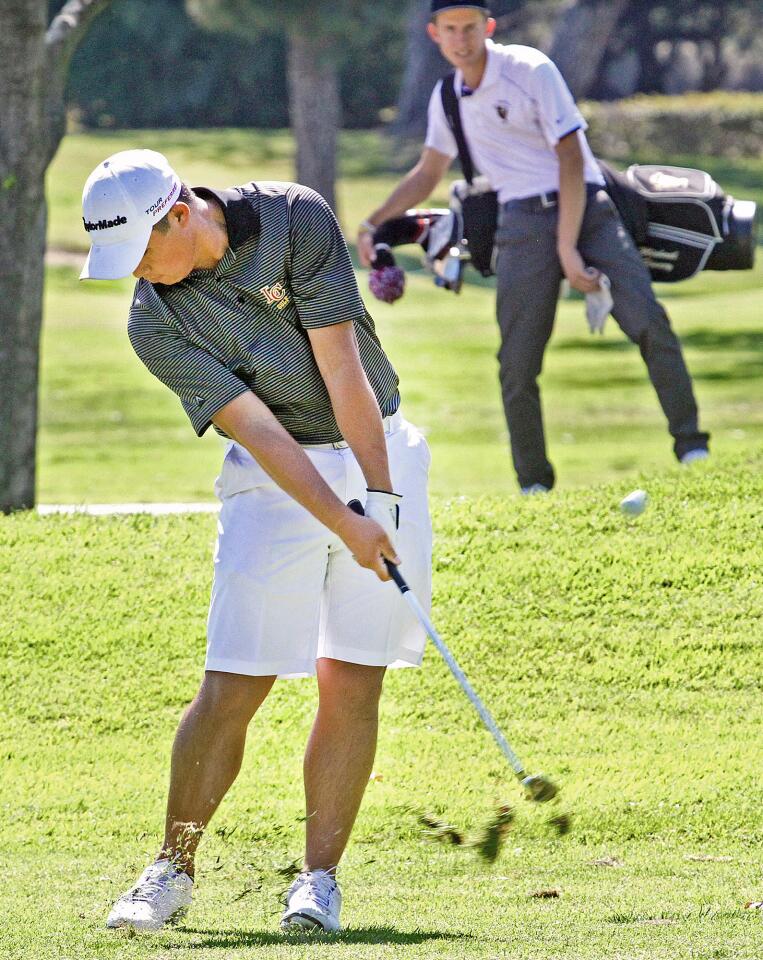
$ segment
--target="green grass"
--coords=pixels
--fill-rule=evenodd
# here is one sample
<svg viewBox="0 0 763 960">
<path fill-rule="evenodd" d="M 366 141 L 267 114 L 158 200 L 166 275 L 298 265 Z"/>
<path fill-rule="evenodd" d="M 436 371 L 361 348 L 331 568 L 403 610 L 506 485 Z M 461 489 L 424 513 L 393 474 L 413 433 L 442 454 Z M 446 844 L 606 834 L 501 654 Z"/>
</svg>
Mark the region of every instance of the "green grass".
<svg viewBox="0 0 763 960">
<path fill-rule="evenodd" d="M 760 530 L 763 519 L 763 451 L 717 459 L 696 469 L 640 476 L 652 503 L 639 520 L 625 520 L 616 505 L 633 480 L 518 502 L 501 497 L 435 499 L 435 621 L 529 767 L 559 778 L 575 830 L 558 843 L 523 804 L 499 754 L 432 648 L 421 671 L 396 671 L 388 678 L 376 770 L 343 869 L 348 932 L 329 942 L 282 941 L 276 932 L 281 868 L 301 850 L 301 753 L 316 700 L 312 681 L 281 682 L 254 722 L 243 772 L 219 812 L 202 849 L 196 903 L 183 928 L 155 936 L 129 937 L 102 929 L 107 907 L 156 849 L 161 828 L 170 744 L 180 710 L 195 693 L 203 663 L 204 623 L 216 522 L 209 516 L 93 518 L 22 515 L 0 518 L 2 686 L 0 869 L 5 880 L 0 955 L 8 960 L 273 957 L 422 958 L 670 960 L 759 957 L 762 918 L 741 909 L 747 899 L 763 897 L 759 779 L 763 753 Z M 518 800 L 516 826 L 495 866 L 484 865 L 472 852 L 423 842 L 413 812 L 427 810 L 474 831 L 498 796 Z M 535 899 L 533 891 L 559 888 L 558 899 Z"/>
<path fill-rule="evenodd" d="M 290 131 L 218 129 L 214 130 L 131 130 L 72 134 L 65 137 L 48 174 L 47 189 L 50 208 L 48 238 L 49 246 L 69 250 L 86 251 L 88 246 L 87 235 L 82 226 L 81 201 L 82 187 L 87 177 L 101 160 L 119 150 L 141 147 L 159 150 L 165 154 L 181 176 L 191 185 L 225 186 L 244 183 L 253 179 L 293 180 L 295 176 L 294 146 Z M 412 163 L 416 156 L 416 145 L 406 145 L 402 150 L 390 144 L 378 132 L 346 131 L 341 134 L 339 153 L 340 180 L 337 189 L 338 206 L 343 225 L 352 232 L 373 206 L 380 204 L 397 181 L 401 156 Z M 448 204 L 446 185 L 440 189 L 438 203 Z"/>
<path fill-rule="evenodd" d="M 149 938 L 104 931 L 107 908 L 156 851 L 162 824 L 169 750 L 177 720 L 200 680 L 215 523 L 213 516 L 0 517 L 1 608 L 0 869 L 5 880 L 0 955 L 4 960 L 74 960 L 341 956 L 351 960 L 453 958 L 492 960 L 752 960 L 760 954 L 761 918 L 742 909 L 745 900 L 763 897 L 759 776 L 763 753 L 760 530 L 763 517 L 763 415 L 760 310 L 763 269 L 749 274 L 709 274 L 661 292 L 685 346 L 715 458 L 688 471 L 674 465 L 661 414 L 637 353 L 610 321 L 604 338 L 589 338 L 580 301 L 563 302 L 542 378 L 551 451 L 560 475 L 560 490 L 549 498 L 515 499 L 496 375 L 492 288 L 474 281 L 459 298 L 437 291 L 420 271 L 410 268 L 408 293 L 395 307 L 373 304 L 380 335 L 400 373 L 407 415 L 426 428 L 434 455 L 435 621 L 529 768 L 559 778 L 575 830 L 558 843 L 518 798 L 516 827 L 495 866 L 482 864 L 473 853 L 423 842 L 415 812 L 433 812 L 472 832 L 487 819 L 494 799 L 518 797 L 504 762 L 432 649 L 422 670 L 394 672 L 388 679 L 376 769 L 343 869 L 348 932 L 328 942 L 282 940 L 276 932 L 283 868 L 301 854 L 301 753 L 316 701 L 313 682 L 279 683 L 253 724 L 244 768 L 203 843 L 196 903 L 184 927 Z M 40 501 L 207 500 L 222 451 L 213 436 L 196 441 L 176 399 L 141 367 L 125 336 L 130 283 L 79 284 L 71 266 L 48 269 L 41 397 Z M 283 134 L 181 132 L 68 137 L 50 172 L 51 245 L 82 250 L 78 196 L 89 169 L 111 151 L 141 143 L 164 149 L 191 182 L 232 183 L 253 177 L 291 178 L 291 145 Z M 340 197 L 345 225 L 354 224 L 394 183 L 383 146 L 372 133 L 345 136 Z M 648 489 L 652 504 L 640 519 L 628 522 L 616 509 L 619 499 L 636 485 Z M 740 162 L 725 166 L 723 185 L 744 197 L 761 167 Z M 530 894 L 558 888 L 555 900 Z"/>
<path fill-rule="evenodd" d="M 122 149 L 145 147 L 164 152 L 183 178 L 192 185 L 228 186 L 254 179 L 293 180 L 295 175 L 294 146 L 289 131 L 223 129 L 215 130 L 153 130 L 105 131 L 66 135 L 48 173 L 47 188 L 49 207 L 49 247 L 85 252 L 89 243 L 81 219 L 81 189 L 89 173 L 108 155 Z M 340 219 L 351 240 L 358 223 L 383 201 L 401 176 L 417 159 L 419 145 L 411 142 L 397 143 L 374 131 L 343 131 L 338 152 L 339 176 L 337 195 Z M 676 153 L 670 157 L 648 155 L 630 158 L 632 162 L 662 162 L 701 168 L 711 173 L 727 193 L 763 204 L 763 159 L 751 157 L 731 159 Z M 447 205 L 448 183 L 445 179 L 434 196 L 432 205 Z"/>
</svg>

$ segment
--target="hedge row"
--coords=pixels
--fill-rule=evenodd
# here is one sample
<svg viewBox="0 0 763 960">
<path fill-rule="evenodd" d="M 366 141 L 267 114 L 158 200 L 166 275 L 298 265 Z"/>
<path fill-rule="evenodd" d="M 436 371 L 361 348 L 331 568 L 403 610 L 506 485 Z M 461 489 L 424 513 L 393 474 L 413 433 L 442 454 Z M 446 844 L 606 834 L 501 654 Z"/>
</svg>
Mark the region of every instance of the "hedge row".
<svg viewBox="0 0 763 960">
<path fill-rule="evenodd" d="M 595 154 L 615 160 L 650 154 L 663 155 L 690 153 L 734 159 L 745 157 L 763 158 L 763 93 L 736 93 L 720 91 L 706 94 L 688 94 L 680 96 L 642 95 L 630 99 L 613 102 L 583 102 L 581 108 L 590 126 L 588 135 Z"/>
</svg>

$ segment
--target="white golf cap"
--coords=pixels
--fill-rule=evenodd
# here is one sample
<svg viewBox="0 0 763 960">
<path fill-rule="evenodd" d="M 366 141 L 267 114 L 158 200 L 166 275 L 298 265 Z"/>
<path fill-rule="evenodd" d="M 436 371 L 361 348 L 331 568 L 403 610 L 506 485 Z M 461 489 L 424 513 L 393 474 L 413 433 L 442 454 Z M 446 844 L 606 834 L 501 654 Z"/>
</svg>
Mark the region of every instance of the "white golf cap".
<svg viewBox="0 0 763 960">
<path fill-rule="evenodd" d="M 118 152 L 105 160 L 89 175 L 83 190 L 83 221 L 91 242 L 91 248 L 79 279 L 117 279 L 131 275 L 144 255 L 153 226 L 169 211 L 180 193 L 181 181 L 162 154 L 149 149 L 135 149 Z"/>
</svg>

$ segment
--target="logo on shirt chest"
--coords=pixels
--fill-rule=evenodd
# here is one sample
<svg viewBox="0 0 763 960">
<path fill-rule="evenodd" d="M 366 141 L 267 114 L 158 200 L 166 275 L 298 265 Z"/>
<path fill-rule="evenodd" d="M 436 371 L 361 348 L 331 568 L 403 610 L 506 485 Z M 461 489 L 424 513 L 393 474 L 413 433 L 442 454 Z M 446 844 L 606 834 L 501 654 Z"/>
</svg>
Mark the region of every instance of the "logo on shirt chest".
<svg viewBox="0 0 763 960">
<path fill-rule="evenodd" d="M 494 107 L 499 118 L 502 123 L 504 123 L 508 120 L 510 104 L 508 100 L 501 100 L 494 104 Z"/>
<path fill-rule="evenodd" d="M 280 310 L 287 306 L 290 300 L 283 283 L 278 283 L 261 287 L 259 291 L 263 296 L 268 304 Z"/>
</svg>

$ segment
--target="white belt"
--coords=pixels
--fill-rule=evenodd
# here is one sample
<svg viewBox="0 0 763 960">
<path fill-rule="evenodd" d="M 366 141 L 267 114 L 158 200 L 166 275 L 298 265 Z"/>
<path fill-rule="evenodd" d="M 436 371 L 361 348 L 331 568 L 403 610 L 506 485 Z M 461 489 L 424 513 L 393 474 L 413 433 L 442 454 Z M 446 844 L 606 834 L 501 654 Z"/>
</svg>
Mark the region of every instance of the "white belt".
<svg viewBox="0 0 763 960">
<path fill-rule="evenodd" d="M 382 419 L 384 433 L 388 435 L 396 431 L 402 423 L 403 419 L 401 412 L 398 410 L 393 414 Z M 337 442 L 315 443 L 302 443 L 303 448 L 310 449 L 332 449 L 337 450 L 346 449 L 350 446 L 347 441 L 342 440 Z"/>
</svg>

